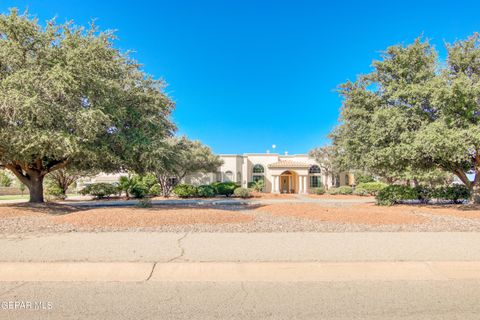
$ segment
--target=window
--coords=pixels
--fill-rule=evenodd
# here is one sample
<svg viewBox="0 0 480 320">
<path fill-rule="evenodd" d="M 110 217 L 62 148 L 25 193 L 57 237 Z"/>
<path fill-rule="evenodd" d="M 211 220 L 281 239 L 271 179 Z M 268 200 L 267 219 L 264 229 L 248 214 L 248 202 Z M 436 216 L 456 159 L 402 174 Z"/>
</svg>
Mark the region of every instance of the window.
<svg viewBox="0 0 480 320">
<path fill-rule="evenodd" d="M 263 174 L 264 172 L 264 167 L 262 165 L 258 164 L 256 164 L 255 166 L 254 164 L 253 171 L 254 174 L 258 173 L 261 174 L 259 173 Z"/>
<path fill-rule="evenodd" d="M 347 173 L 345 176 L 345 185 L 350 185 L 349 176 Z"/>
<path fill-rule="evenodd" d="M 216 182 L 222 182 L 222 173 L 220 172 L 216 172 L 215 176 Z"/>
<path fill-rule="evenodd" d="M 252 180 L 254 182 L 260 181 L 264 181 L 264 168 L 262 165 L 258 164 L 257 164 L 253 166 L 252 173 L 253 173 Z"/>
<path fill-rule="evenodd" d="M 241 183 L 242 181 L 242 177 L 241 172 L 237 172 L 237 182 Z"/>
<path fill-rule="evenodd" d="M 169 186 L 173 186 L 177 185 L 178 181 L 179 180 L 175 177 L 170 178 L 168 180 L 168 184 Z"/>
<path fill-rule="evenodd" d="M 321 171 L 320 167 L 316 165 L 312 165 L 309 169 L 309 187 L 312 188 L 317 188 L 322 186 Z"/>
<path fill-rule="evenodd" d="M 233 181 L 233 172 L 231 171 L 226 171 L 225 174 L 225 181 L 229 182 Z"/>
<path fill-rule="evenodd" d="M 321 177 L 320 176 L 312 175 L 310 177 L 310 188 L 317 188 L 322 186 L 321 179 Z"/>
</svg>

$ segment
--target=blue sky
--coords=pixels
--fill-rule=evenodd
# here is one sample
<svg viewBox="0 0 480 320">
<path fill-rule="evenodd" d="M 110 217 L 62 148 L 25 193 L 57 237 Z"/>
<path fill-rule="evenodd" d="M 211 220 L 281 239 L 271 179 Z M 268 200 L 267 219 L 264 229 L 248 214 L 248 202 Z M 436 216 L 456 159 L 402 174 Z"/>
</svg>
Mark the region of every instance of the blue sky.
<svg viewBox="0 0 480 320">
<path fill-rule="evenodd" d="M 85 24 L 94 18 L 102 29 L 115 29 L 119 38 L 118 48 L 135 51 L 134 57 L 144 65 L 144 69 L 155 77 L 165 79 L 168 84 L 167 92 L 176 102 L 176 109 L 173 116 L 181 133 L 210 145 L 216 153 L 266 152 L 275 143 L 277 152 L 302 153 L 327 142 L 326 136 L 336 124 L 341 101 L 334 89 L 337 85 L 362 73 L 369 72 L 371 63 L 387 46 L 397 43 L 409 43 L 423 33 L 445 55 L 443 43 L 461 39 L 480 29 L 480 3 L 475 1 L 338 1 L 284 1 L 278 0 L 172 1 L 24 0 L 0 0 L 0 11 L 6 12 L 9 7 L 28 8 L 29 12 L 43 21 L 54 16 L 61 22 L 71 18 L 78 24 Z"/>
</svg>

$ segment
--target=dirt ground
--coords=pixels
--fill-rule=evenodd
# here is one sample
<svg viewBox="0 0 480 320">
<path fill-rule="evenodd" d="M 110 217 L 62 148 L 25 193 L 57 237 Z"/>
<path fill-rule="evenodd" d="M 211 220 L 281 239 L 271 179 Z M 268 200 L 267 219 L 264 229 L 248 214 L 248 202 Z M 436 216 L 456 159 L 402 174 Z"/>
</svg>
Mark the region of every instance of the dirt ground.
<svg viewBox="0 0 480 320">
<path fill-rule="evenodd" d="M 0 233 L 45 232 L 99 231 L 120 231 L 124 230 L 218 232 L 288 232 L 306 231 L 317 232 L 398 231 L 480 231 L 480 207 L 460 205 L 403 205 L 388 207 L 377 206 L 372 203 L 340 203 L 297 202 L 288 200 L 280 203 L 237 206 L 230 205 L 212 207 L 200 206 L 169 206 L 161 205 L 150 208 L 125 207 L 87 208 L 82 209 L 67 205 L 49 204 L 43 205 L 13 204 L 0 206 Z"/>
</svg>

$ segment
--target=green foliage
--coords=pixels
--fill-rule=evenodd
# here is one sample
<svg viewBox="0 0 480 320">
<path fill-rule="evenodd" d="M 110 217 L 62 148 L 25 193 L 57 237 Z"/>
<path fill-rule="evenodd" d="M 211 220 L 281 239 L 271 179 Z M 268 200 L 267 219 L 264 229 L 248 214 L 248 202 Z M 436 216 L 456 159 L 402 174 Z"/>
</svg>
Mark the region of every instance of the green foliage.
<svg viewBox="0 0 480 320">
<path fill-rule="evenodd" d="M 66 195 L 64 191 L 55 181 L 51 180 L 50 180 L 45 183 L 45 187 L 44 191 L 47 196 L 58 199 L 65 199 L 66 197 Z"/>
<path fill-rule="evenodd" d="M 115 185 L 108 183 L 95 183 L 87 186 L 79 192 L 83 195 L 89 195 L 93 196 L 98 199 L 108 197 L 117 193 L 117 188 Z"/>
<path fill-rule="evenodd" d="M 194 141 L 190 140 L 185 137 L 175 137 L 157 141 L 149 146 L 149 151 L 144 153 L 134 168 L 138 172 L 152 172 L 155 176 L 157 181 L 160 185 L 163 196 L 169 196 L 172 190 L 176 186 L 171 182 L 174 177 L 176 181 L 180 181 L 188 175 L 198 173 L 215 172 L 219 166 L 221 166 L 223 162 L 219 157 L 213 154 L 210 148 L 199 141 Z"/>
<path fill-rule="evenodd" d="M 344 195 L 349 195 L 353 194 L 353 188 L 349 186 L 342 186 L 338 188 L 339 194 Z"/>
<path fill-rule="evenodd" d="M 252 196 L 249 189 L 241 187 L 239 187 L 234 190 L 234 196 L 246 199 L 244 198 L 250 198 Z"/>
<path fill-rule="evenodd" d="M 126 196 L 129 197 L 131 196 L 135 198 L 143 198 L 148 195 L 154 195 L 159 194 L 160 191 L 155 176 L 151 175 L 151 174 L 143 176 L 135 174 L 137 175 L 120 176 L 118 188 L 119 190 L 125 192 Z"/>
<path fill-rule="evenodd" d="M 217 182 L 211 184 L 215 189 L 216 190 L 216 194 L 220 195 L 224 195 L 227 197 L 231 196 L 236 188 L 241 187 L 234 182 Z"/>
<path fill-rule="evenodd" d="M 198 196 L 198 192 L 197 187 L 194 186 L 189 184 L 181 184 L 176 186 L 175 186 L 173 190 L 174 194 L 181 198 L 196 197 Z"/>
<path fill-rule="evenodd" d="M 138 161 L 139 157 L 153 143 L 171 135 L 174 127 L 169 118 L 174 103 L 163 92 L 164 84 L 143 72 L 140 64 L 114 47 L 115 35 L 111 32 L 101 32 L 93 24 L 88 28 L 76 26 L 71 22 L 58 25 L 53 19 L 44 24 L 27 15 L 21 15 L 14 9 L 8 14 L 0 14 L 0 112 L 0 165 L 12 171 L 30 189 L 30 202 L 43 202 L 42 184 L 44 175 L 67 166 L 78 169 L 93 168 L 106 172 L 115 172 Z"/>
<path fill-rule="evenodd" d="M 331 135 L 334 144 L 341 153 L 342 161 L 357 169 L 364 169 L 377 175 L 394 180 L 415 180 L 420 183 L 434 185 L 448 183 L 450 178 L 442 174 L 446 172 L 457 175 L 470 190 L 480 191 L 476 186 L 480 179 L 469 180 L 465 173 L 470 171 L 480 175 L 480 164 L 477 156 L 480 152 L 480 119 L 479 115 L 480 77 L 479 59 L 480 55 L 480 36 L 476 33 L 467 39 L 447 45 L 446 64 L 439 62 L 437 50 L 426 41 L 419 39 L 407 46 L 397 45 L 387 48 L 379 61 L 373 61 L 373 72 L 360 76 L 357 81 L 343 83 L 339 89 L 343 99 L 341 114 L 341 124 Z"/>
<path fill-rule="evenodd" d="M 359 183 L 356 188 L 357 189 L 363 189 L 367 191 L 369 195 L 376 195 L 379 191 L 388 186 L 387 184 L 380 182 L 368 182 L 364 183 Z"/>
<path fill-rule="evenodd" d="M 460 203 L 470 198 L 471 194 L 468 188 L 462 185 L 454 185 L 452 186 L 436 188 L 432 193 L 432 197 L 437 199 L 441 199 L 453 201 L 455 203 Z"/>
<path fill-rule="evenodd" d="M 359 171 L 354 173 L 355 181 L 357 185 L 364 183 L 370 183 L 375 182 L 375 180 L 374 176 L 366 172 L 363 172 Z"/>
<path fill-rule="evenodd" d="M 339 188 L 335 188 L 333 187 L 331 188 L 330 188 L 327 190 L 326 191 L 327 194 L 332 195 L 336 195 L 340 194 L 339 192 Z"/>
<path fill-rule="evenodd" d="M 250 182 L 248 184 L 248 188 L 253 190 L 254 191 L 259 192 L 263 192 L 264 191 L 265 183 L 263 180 L 256 180 L 258 181 Z"/>
<path fill-rule="evenodd" d="M 197 188 L 198 196 L 201 197 L 209 198 L 210 197 L 214 197 L 216 194 L 216 190 L 213 186 L 209 185 L 202 185 Z"/>
<path fill-rule="evenodd" d="M 149 188 L 148 193 L 151 196 L 159 196 L 161 193 L 161 188 L 159 184 L 157 183 L 156 183 Z"/>
<path fill-rule="evenodd" d="M 326 192 L 324 187 L 317 187 L 315 188 L 310 188 L 309 192 L 312 194 L 321 195 L 326 193 L 324 192 Z"/>
<path fill-rule="evenodd" d="M 416 189 L 408 186 L 398 185 L 391 185 L 379 191 L 376 197 L 377 204 L 382 205 L 392 205 L 399 202 L 403 200 L 416 200 L 420 197 Z"/>
<path fill-rule="evenodd" d="M 353 194 L 359 196 L 368 196 L 372 194 L 367 190 L 365 188 L 357 187 L 353 190 Z"/>
<path fill-rule="evenodd" d="M 9 187 L 11 186 L 13 181 L 10 177 L 10 176 L 5 173 L 6 172 L 0 171 L 0 187 Z"/>
</svg>

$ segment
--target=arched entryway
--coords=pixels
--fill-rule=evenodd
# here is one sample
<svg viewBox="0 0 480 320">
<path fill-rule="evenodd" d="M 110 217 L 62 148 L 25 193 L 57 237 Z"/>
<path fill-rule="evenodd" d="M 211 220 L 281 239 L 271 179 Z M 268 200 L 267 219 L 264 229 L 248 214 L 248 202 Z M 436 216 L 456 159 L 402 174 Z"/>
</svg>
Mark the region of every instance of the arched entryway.
<svg viewBox="0 0 480 320">
<path fill-rule="evenodd" d="M 285 171 L 280 175 L 279 184 L 279 189 L 280 193 L 297 193 L 298 191 L 298 175 L 293 171 Z"/>
</svg>

